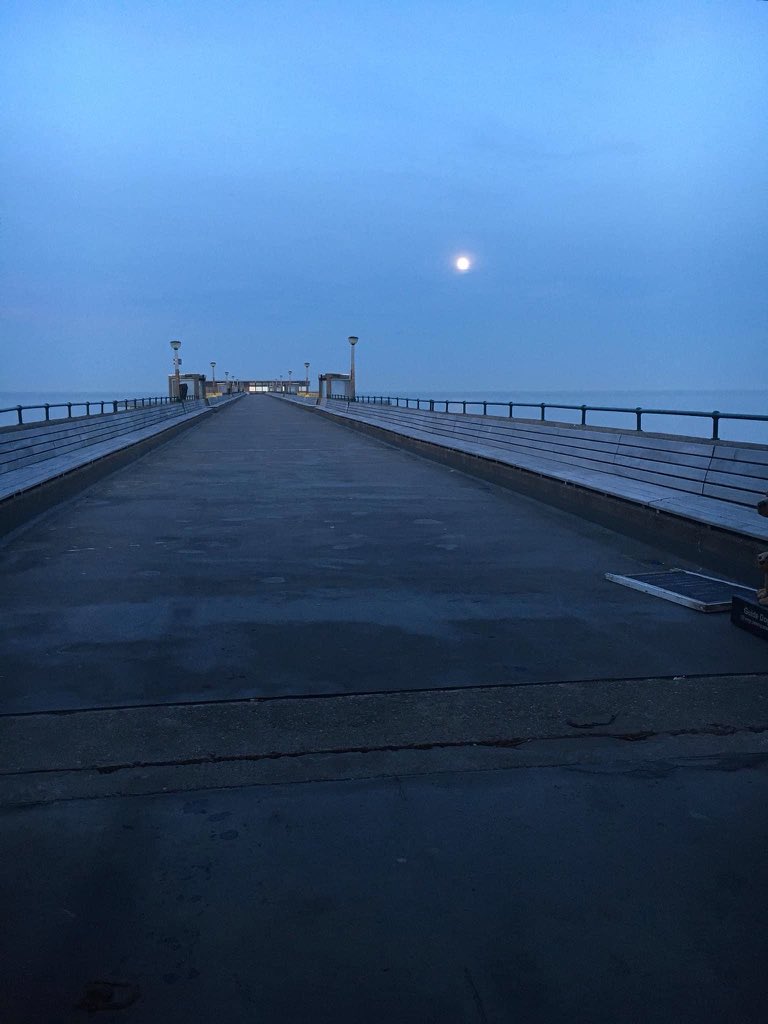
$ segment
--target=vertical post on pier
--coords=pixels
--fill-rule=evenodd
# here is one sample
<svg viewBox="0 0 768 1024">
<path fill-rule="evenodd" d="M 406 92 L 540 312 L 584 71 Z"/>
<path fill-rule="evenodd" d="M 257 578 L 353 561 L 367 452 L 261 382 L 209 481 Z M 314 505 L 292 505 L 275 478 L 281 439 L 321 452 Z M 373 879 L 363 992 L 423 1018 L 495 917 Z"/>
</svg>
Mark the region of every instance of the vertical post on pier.
<svg viewBox="0 0 768 1024">
<path fill-rule="evenodd" d="M 178 401 L 180 397 L 180 373 L 179 369 L 180 363 L 180 359 L 178 352 L 181 346 L 180 340 L 176 339 L 170 342 L 170 345 L 173 351 L 174 379 L 173 397 Z"/>
<path fill-rule="evenodd" d="M 356 399 L 355 362 L 355 347 L 359 340 L 357 336 L 349 336 L 348 339 L 351 349 L 350 376 L 350 396 L 353 401 Z"/>
</svg>

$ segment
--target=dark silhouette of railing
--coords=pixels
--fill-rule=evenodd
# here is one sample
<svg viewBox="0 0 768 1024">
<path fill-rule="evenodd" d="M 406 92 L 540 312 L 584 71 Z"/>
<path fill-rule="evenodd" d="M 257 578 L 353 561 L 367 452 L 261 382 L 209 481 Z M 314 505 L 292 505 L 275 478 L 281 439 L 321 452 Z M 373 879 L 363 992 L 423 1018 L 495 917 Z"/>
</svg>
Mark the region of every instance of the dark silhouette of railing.
<svg viewBox="0 0 768 1024">
<path fill-rule="evenodd" d="M 7 413 L 16 414 L 18 424 L 47 421 L 54 419 L 73 418 L 73 409 L 84 408 L 84 416 L 103 415 L 147 407 L 167 404 L 180 400 L 165 396 L 116 400 L 55 403 L 45 403 L 34 405 L 18 405 L 0 409 L 0 415 Z M 44 415 L 25 419 L 24 414 L 30 411 L 43 411 Z M 66 415 L 51 417 L 51 410 L 67 409 Z M 99 407 L 98 413 L 91 411 Z"/>
<path fill-rule="evenodd" d="M 367 404 L 376 404 L 446 413 L 451 412 L 474 415 L 487 415 L 490 408 L 501 409 L 505 412 L 495 414 L 515 418 L 515 409 L 537 410 L 537 419 L 543 422 L 547 421 L 546 411 L 579 411 L 581 425 L 588 426 L 587 413 L 619 413 L 635 415 L 636 432 L 642 432 L 643 416 L 652 415 L 682 417 L 696 417 L 712 420 L 711 439 L 719 440 L 720 421 L 768 422 L 768 415 L 684 410 L 675 410 L 637 407 L 612 407 L 550 403 L 502 402 L 482 400 L 459 400 L 414 398 L 362 395 L 350 400 L 333 394 L 332 399 Z M 550 422 L 559 422 L 551 418 Z M 518 417 L 528 419 L 532 417 Z"/>
</svg>

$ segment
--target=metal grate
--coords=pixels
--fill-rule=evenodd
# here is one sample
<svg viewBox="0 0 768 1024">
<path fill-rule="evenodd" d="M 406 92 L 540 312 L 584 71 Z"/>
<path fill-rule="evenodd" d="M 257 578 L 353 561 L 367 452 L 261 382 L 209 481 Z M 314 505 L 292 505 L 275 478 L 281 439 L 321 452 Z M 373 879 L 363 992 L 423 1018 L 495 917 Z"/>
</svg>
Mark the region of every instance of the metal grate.
<svg viewBox="0 0 768 1024">
<path fill-rule="evenodd" d="M 684 570 L 676 569 L 671 571 L 631 575 L 605 574 L 606 579 L 627 587 L 703 612 L 729 611 L 734 593 L 748 600 L 754 601 L 756 592 L 750 588 L 723 580 Z"/>
</svg>

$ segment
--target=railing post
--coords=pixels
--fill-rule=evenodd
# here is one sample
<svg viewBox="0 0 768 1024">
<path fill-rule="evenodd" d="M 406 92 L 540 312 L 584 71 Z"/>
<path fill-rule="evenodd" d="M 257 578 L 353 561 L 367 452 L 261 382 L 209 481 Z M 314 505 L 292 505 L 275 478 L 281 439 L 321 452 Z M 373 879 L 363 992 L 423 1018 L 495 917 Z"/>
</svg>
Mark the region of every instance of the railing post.
<svg viewBox="0 0 768 1024">
<path fill-rule="evenodd" d="M 513 403 L 509 401 L 509 418 L 513 418 Z"/>
<path fill-rule="evenodd" d="M 639 406 L 635 409 L 636 417 L 636 429 L 638 432 L 642 432 L 642 410 Z"/>
<path fill-rule="evenodd" d="M 465 399 L 463 402 L 462 400 L 462 413 L 465 414 L 466 414 L 466 406 L 467 404 Z"/>
<path fill-rule="evenodd" d="M 483 416 L 487 416 L 487 401 L 483 401 Z"/>
<path fill-rule="evenodd" d="M 72 418 L 72 403 L 68 401 L 67 405 L 68 411 L 68 418 Z"/>
<path fill-rule="evenodd" d="M 450 401 L 446 400 L 445 405 L 445 412 L 448 413 L 449 411 L 449 402 Z"/>
<path fill-rule="evenodd" d="M 434 400 L 430 399 L 432 400 L 429 400 L 429 410 L 430 412 L 434 412 Z"/>
<path fill-rule="evenodd" d="M 713 411 L 712 416 L 713 425 L 712 426 L 712 440 L 719 440 L 719 425 L 720 415 L 719 411 Z"/>
<path fill-rule="evenodd" d="M 86 401 L 85 406 L 86 404 L 86 416 L 90 416 L 90 401 Z"/>
<path fill-rule="evenodd" d="M 50 420 L 50 405 L 49 403 L 45 403 L 44 407 L 45 411 L 45 420 L 48 421 Z"/>
<path fill-rule="evenodd" d="M 545 421 L 545 415 L 546 405 L 545 403 L 541 403 L 540 409 L 541 407 L 540 417 L 541 421 Z"/>
<path fill-rule="evenodd" d="M 23 411 L 22 413 L 23 408 L 21 405 L 17 405 L 16 409 L 17 411 L 18 424 L 20 425 L 23 424 Z"/>
<path fill-rule="evenodd" d="M 586 425 L 586 417 L 587 409 L 586 405 L 581 405 L 581 425 Z"/>
</svg>

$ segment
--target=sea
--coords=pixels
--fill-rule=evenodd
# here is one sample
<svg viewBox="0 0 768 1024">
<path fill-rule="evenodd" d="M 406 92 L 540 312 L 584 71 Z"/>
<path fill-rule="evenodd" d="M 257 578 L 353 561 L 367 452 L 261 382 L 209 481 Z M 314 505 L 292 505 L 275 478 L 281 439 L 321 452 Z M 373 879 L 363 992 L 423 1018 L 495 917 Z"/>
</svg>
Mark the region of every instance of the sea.
<svg viewBox="0 0 768 1024">
<path fill-rule="evenodd" d="M 720 420 L 719 431 L 720 439 L 755 443 L 768 446 L 768 390 L 616 390 L 550 391 L 386 390 L 358 388 L 359 394 L 442 401 L 477 403 L 467 411 L 481 411 L 481 402 L 504 404 L 507 409 L 488 407 L 489 414 L 508 415 L 508 402 L 540 407 L 514 409 L 515 416 L 539 419 L 541 402 L 547 403 L 546 420 L 568 423 L 580 423 L 581 409 L 555 408 L 559 406 L 582 406 L 629 410 L 625 412 L 588 411 L 587 424 L 633 430 L 636 422 L 634 410 L 638 407 L 645 409 L 698 412 L 703 416 L 664 415 L 649 413 L 643 416 L 643 431 L 675 434 L 694 437 L 710 437 L 712 429 L 711 413 L 715 409 L 722 414 L 764 416 L 764 421 Z M 107 401 L 150 397 L 158 393 L 135 391 L 119 394 L 115 392 L 20 392 L 0 391 L 0 427 L 17 423 L 16 406 L 34 406 Z M 25 421 L 44 417 L 44 410 L 24 412 Z M 64 408 L 51 408 L 51 417 L 65 417 L 68 411 Z M 84 405 L 73 409 L 73 414 L 85 415 Z"/>
</svg>

